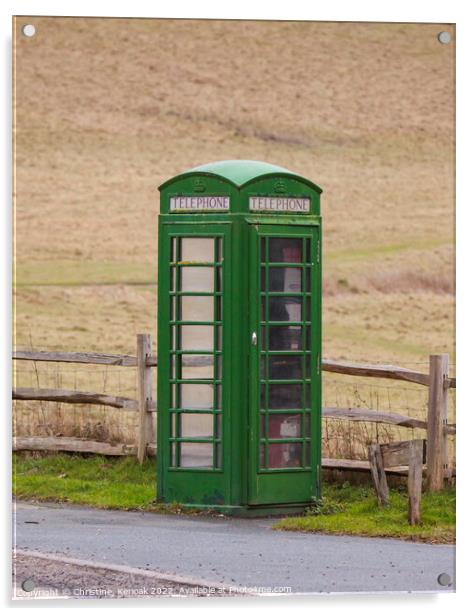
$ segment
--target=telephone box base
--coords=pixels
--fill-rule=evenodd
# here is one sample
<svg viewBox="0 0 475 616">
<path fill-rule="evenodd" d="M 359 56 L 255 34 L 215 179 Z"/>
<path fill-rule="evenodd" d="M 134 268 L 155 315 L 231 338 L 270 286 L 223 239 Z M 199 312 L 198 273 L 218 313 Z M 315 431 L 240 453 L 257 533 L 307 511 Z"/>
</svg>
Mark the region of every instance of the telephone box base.
<svg viewBox="0 0 475 616">
<path fill-rule="evenodd" d="M 307 502 L 305 503 L 279 504 L 271 505 L 257 505 L 239 506 L 225 505 L 183 504 L 179 505 L 185 510 L 197 510 L 204 513 L 215 514 L 222 514 L 226 516 L 231 516 L 252 518 L 259 517 L 284 516 L 294 514 L 302 514 L 310 507 L 316 503 L 312 502 Z"/>
</svg>

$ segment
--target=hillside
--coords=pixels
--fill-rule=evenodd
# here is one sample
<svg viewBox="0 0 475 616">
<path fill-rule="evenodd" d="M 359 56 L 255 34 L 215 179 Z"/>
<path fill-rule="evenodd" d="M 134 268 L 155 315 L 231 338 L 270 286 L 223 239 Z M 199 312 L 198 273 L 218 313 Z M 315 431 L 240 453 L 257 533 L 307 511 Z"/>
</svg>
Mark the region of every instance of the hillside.
<svg viewBox="0 0 475 616">
<path fill-rule="evenodd" d="M 454 44 L 441 45 L 435 36 L 442 29 L 456 33 L 451 26 L 432 24 L 354 24 L 338 23 L 42 18 L 21 18 L 14 24 L 16 176 L 15 180 L 16 346 L 133 353 L 135 332 L 155 332 L 158 183 L 189 167 L 215 160 L 238 158 L 266 160 L 308 177 L 323 187 L 325 305 L 324 309 L 324 355 L 378 361 L 420 362 L 431 352 L 454 351 Z M 32 22 L 38 28 L 32 40 L 21 35 L 21 25 Z"/>
</svg>

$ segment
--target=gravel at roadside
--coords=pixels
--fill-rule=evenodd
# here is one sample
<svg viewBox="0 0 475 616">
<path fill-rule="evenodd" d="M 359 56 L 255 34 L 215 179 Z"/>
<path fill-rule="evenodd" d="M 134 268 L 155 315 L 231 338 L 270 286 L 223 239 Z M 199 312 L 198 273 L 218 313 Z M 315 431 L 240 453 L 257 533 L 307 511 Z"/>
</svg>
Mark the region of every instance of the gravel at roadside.
<svg viewBox="0 0 475 616">
<path fill-rule="evenodd" d="M 18 599 L 65 598 L 90 599 L 184 597 L 218 597 L 236 595 L 228 588 L 193 585 L 161 578 L 158 574 L 154 578 L 136 573 L 128 573 L 100 567 L 93 567 L 17 554 L 13 558 L 13 598 Z"/>
</svg>

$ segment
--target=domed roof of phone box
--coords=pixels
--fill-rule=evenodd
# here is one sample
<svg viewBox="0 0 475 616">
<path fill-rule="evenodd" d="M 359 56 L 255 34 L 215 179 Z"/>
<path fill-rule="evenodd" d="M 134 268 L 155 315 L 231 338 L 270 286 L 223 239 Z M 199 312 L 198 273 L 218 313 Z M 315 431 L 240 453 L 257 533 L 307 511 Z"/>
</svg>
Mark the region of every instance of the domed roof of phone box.
<svg viewBox="0 0 475 616">
<path fill-rule="evenodd" d="M 298 175 L 285 168 L 261 161 L 247 160 L 224 160 L 201 165 L 188 170 L 164 182 L 159 188 L 162 189 L 170 183 L 191 175 L 201 174 L 218 177 L 226 180 L 235 186 L 239 188 L 252 181 L 269 176 L 281 176 L 295 179 L 307 184 L 321 194 L 322 190 L 320 187 L 306 178 Z"/>
</svg>

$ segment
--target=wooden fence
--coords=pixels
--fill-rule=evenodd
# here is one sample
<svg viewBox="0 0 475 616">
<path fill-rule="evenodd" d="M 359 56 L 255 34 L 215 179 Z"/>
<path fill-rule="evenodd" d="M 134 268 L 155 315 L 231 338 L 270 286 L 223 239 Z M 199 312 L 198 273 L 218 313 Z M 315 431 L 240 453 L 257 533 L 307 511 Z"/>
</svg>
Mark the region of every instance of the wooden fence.
<svg viewBox="0 0 475 616">
<path fill-rule="evenodd" d="M 13 389 L 13 399 L 101 405 L 138 412 L 139 421 L 135 445 L 113 444 L 70 437 L 14 437 L 13 450 L 36 450 L 85 452 L 109 455 L 136 455 L 141 464 L 146 455 L 156 455 L 152 415 L 156 408 L 156 402 L 152 398 L 152 371 L 157 365 L 157 357 L 151 354 L 151 335 L 140 333 L 137 337 L 137 356 L 90 353 L 27 351 L 15 351 L 12 359 L 19 361 L 84 363 L 132 367 L 136 367 L 138 399 L 134 399 L 84 391 L 56 389 L 41 389 L 17 387 Z M 373 422 L 403 427 L 427 430 L 427 466 L 428 488 L 433 491 L 442 489 L 445 479 L 455 471 L 449 468 L 448 455 L 448 434 L 455 434 L 455 424 L 448 424 L 448 389 L 457 387 L 455 379 L 448 376 L 448 354 L 430 355 L 429 375 L 397 366 L 357 364 L 342 361 L 322 360 L 322 370 L 346 375 L 392 379 L 419 384 L 428 388 L 428 412 L 426 421 L 392 412 L 357 408 L 324 407 L 322 411 L 323 417 L 360 422 Z M 370 470 L 369 461 L 325 458 L 322 462 L 322 468 L 348 470 Z M 407 468 L 391 468 L 388 472 L 405 473 Z"/>
</svg>

